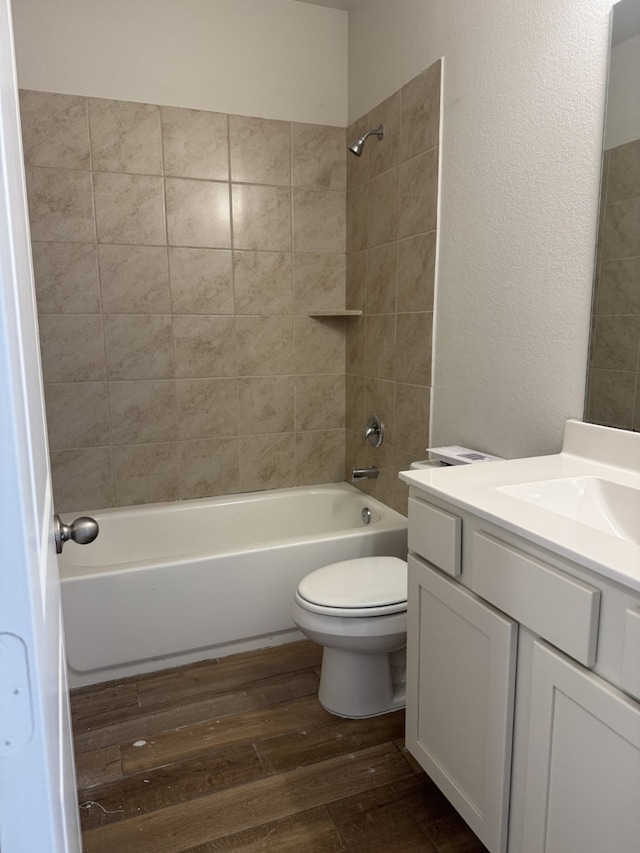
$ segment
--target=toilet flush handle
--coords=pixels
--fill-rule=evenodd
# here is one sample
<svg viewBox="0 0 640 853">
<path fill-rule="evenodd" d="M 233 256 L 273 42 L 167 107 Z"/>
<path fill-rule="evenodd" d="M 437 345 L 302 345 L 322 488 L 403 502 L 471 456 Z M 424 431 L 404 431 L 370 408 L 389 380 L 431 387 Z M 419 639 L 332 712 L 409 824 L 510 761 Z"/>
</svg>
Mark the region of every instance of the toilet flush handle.
<svg viewBox="0 0 640 853">
<path fill-rule="evenodd" d="M 56 551 L 58 554 L 62 553 L 64 543 L 71 539 L 78 544 L 87 544 L 94 541 L 98 535 L 99 531 L 99 525 L 93 518 L 86 516 L 81 516 L 76 519 L 69 525 L 62 522 L 58 514 L 54 514 L 54 536 L 56 547 Z"/>
</svg>

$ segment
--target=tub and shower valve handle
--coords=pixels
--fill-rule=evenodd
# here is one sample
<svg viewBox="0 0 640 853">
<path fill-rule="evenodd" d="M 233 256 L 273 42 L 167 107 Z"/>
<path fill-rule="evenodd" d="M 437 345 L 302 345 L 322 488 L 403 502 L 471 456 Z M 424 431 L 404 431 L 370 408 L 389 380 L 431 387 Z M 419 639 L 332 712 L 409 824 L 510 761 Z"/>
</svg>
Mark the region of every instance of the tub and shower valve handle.
<svg viewBox="0 0 640 853">
<path fill-rule="evenodd" d="M 54 535 L 57 554 L 62 553 L 64 543 L 70 539 L 79 544 L 87 544 L 94 541 L 98 535 L 99 531 L 98 523 L 93 518 L 85 516 L 78 517 L 69 525 L 62 522 L 58 514 L 54 514 Z"/>
</svg>

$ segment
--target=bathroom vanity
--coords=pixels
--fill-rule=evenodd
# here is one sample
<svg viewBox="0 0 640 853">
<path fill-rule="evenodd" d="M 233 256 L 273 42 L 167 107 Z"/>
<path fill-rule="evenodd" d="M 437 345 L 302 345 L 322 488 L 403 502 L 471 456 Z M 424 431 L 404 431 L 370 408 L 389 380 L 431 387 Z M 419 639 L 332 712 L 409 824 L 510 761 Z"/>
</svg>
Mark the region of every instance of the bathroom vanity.
<svg viewBox="0 0 640 853">
<path fill-rule="evenodd" d="M 603 853 L 637 853 L 640 848 L 640 434 L 569 421 L 566 426 L 562 453 L 553 456 L 401 473 L 401 478 L 410 485 L 407 680 L 407 747 L 492 853 Z"/>
</svg>

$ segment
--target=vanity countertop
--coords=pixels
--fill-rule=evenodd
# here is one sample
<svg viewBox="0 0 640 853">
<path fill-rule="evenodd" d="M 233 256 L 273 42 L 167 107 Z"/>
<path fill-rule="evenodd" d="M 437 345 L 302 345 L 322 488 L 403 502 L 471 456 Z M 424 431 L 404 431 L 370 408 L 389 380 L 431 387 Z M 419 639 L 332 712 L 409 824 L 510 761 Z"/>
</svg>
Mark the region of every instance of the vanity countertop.
<svg viewBox="0 0 640 853">
<path fill-rule="evenodd" d="M 477 515 L 629 588 L 640 591 L 640 434 L 572 421 L 566 423 L 562 452 L 554 455 L 448 467 L 438 467 L 400 472 L 400 478 L 409 485 Z M 565 500 L 563 489 L 566 482 L 577 494 L 586 484 L 611 490 L 614 501 L 613 514 L 620 510 L 623 520 L 623 533 L 615 533 L 616 519 L 610 529 L 606 503 L 596 524 L 570 516 L 582 514 L 585 498 L 575 501 L 576 511 L 572 510 L 574 500 Z M 549 493 L 553 502 L 545 506 Z"/>
</svg>

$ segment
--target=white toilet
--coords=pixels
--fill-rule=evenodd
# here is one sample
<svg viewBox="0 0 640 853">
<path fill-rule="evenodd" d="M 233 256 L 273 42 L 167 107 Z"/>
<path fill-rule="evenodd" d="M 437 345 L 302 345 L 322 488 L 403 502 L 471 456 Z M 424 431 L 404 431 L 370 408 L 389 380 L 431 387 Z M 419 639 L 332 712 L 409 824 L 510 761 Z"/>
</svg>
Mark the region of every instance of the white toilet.
<svg viewBox="0 0 640 853">
<path fill-rule="evenodd" d="M 396 557 L 376 556 L 353 559 L 328 565 L 310 573 L 300 581 L 294 597 L 293 620 L 305 635 L 324 647 L 318 699 L 328 711 L 342 717 L 359 718 L 376 716 L 405 706 L 405 656 L 407 621 L 407 562 Z"/>
</svg>

